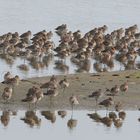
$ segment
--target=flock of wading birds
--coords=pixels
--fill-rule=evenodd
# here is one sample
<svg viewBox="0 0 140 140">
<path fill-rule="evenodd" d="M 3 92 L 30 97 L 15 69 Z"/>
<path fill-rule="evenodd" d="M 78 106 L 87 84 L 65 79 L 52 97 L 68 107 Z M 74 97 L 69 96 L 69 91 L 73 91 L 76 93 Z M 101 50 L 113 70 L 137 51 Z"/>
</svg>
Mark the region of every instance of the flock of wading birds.
<svg viewBox="0 0 140 140">
<path fill-rule="evenodd" d="M 114 62 L 116 61 L 120 62 L 120 67 L 124 66 L 126 70 L 127 69 L 131 69 L 140 68 L 140 64 L 136 60 L 140 55 L 140 34 L 138 31 L 138 26 L 136 25 L 131 26 L 125 29 L 121 28 L 115 30 L 110 33 L 106 33 L 108 28 L 105 24 L 101 27 L 95 28 L 84 34 L 79 30 L 75 32 L 69 31 L 66 24 L 63 24 L 55 28 L 55 32 L 60 38 L 58 46 L 57 47 L 52 39 L 53 35 L 53 32 L 44 30 L 32 35 L 31 31 L 28 31 L 20 35 L 18 32 L 12 33 L 10 32 L 0 36 L 0 58 L 5 60 L 8 63 L 12 64 L 17 57 L 24 59 L 24 63 L 18 66 L 21 70 L 29 70 L 29 66 L 27 65 L 27 61 L 32 67 L 36 69 L 40 69 L 48 66 L 53 59 L 53 55 L 58 58 L 55 62 L 55 68 L 64 71 L 68 71 L 69 67 L 66 63 L 66 58 L 70 58 L 71 62 L 78 67 L 77 71 L 89 71 L 91 66 L 91 59 L 95 59 L 95 63 L 93 65 L 94 69 L 98 72 L 107 71 L 115 66 Z"/>
<path fill-rule="evenodd" d="M 0 46 L 1 58 L 5 59 L 9 63 L 13 62 L 14 58 L 19 57 L 24 58 L 24 64 L 19 67 L 24 70 L 28 70 L 28 66 L 25 64 L 27 59 L 34 68 L 40 68 L 44 67 L 44 62 L 47 66 L 51 56 L 52 56 L 55 51 L 54 55 L 61 59 L 54 63 L 60 69 L 68 69 L 65 63 L 65 59 L 72 54 L 71 61 L 83 70 L 88 71 L 90 67 L 90 63 L 89 60 L 91 57 L 95 59 L 94 67 L 98 72 L 107 71 L 107 67 L 114 68 L 114 58 L 127 68 L 135 68 L 135 61 L 138 55 L 140 55 L 140 35 L 137 25 L 134 25 L 125 29 L 122 28 L 115 30 L 109 34 L 104 34 L 107 30 L 107 26 L 105 25 L 101 27 L 95 28 L 83 35 L 80 30 L 73 32 L 69 31 L 66 24 L 61 24 L 63 25 L 57 27 L 55 30 L 57 34 L 60 38 L 60 44 L 56 48 L 54 43 L 51 39 L 53 35 L 52 31 L 48 32 L 44 30 L 33 35 L 33 38 L 30 30 L 20 35 L 18 32 L 12 33 L 10 32 L 1 36 L 0 37 Z M 49 82 L 45 83 L 39 87 L 35 86 L 31 87 L 28 91 L 25 98 L 20 101 L 29 103 L 29 105 L 33 103 L 36 106 L 39 101 L 45 96 L 49 96 L 50 100 L 54 97 L 58 95 L 58 86 L 62 87 L 65 92 L 65 88 L 69 87 L 69 83 L 66 77 L 58 82 L 57 78 L 53 75 Z M 105 106 L 107 110 L 110 106 L 114 104 L 114 96 L 117 95 L 120 90 L 125 93 L 128 89 L 128 85 L 127 82 L 120 86 L 116 85 L 110 89 L 105 90 L 111 93 L 107 95 L 113 96 L 106 99 L 99 103 L 98 104 L 98 99 L 104 95 L 101 89 L 93 92 L 89 97 L 94 97 L 97 104 Z M 14 91 L 14 87 L 19 84 L 20 80 L 19 76 L 17 74 L 14 78 L 9 71 L 4 76 L 4 80 L 2 83 L 7 85 L 4 89 L 2 95 L 2 99 L 8 102 L 11 98 Z M 73 106 L 79 104 L 78 98 L 74 95 L 69 98 L 72 109 L 73 111 Z M 103 119 L 97 115 L 93 114 L 88 116 L 92 118 L 97 117 L 96 119 L 99 121 L 104 122 Z M 116 108 L 121 108 L 121 103 L 115 105 Z M 105 122 L 110 122 L 109 117 L 105 118 Z M 46 93 L 43 93 L 42 88 L 46 88 L 47 89 Z M 102 63 L 104 67 L 102 69 Z"/>
</svg>

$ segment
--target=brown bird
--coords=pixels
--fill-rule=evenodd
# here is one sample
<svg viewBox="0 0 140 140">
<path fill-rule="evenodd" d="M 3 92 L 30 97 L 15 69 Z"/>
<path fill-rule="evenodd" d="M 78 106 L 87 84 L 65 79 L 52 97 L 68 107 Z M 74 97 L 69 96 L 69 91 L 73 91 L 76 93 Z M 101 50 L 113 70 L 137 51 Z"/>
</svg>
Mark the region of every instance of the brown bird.
<svg viewBox="0 0 140 140">
<path fill-rule="evenodd" d="M 99 90 L 95 91 L 90 95 L 88 96 L 91 98 L 95 98 L 96 103 L 96 107 L 97 105 L 98 99 L 103 96 L 103 93 L 101 89 L 97 89 Z"/>
<path fill-rule="evenodd" d="M 113 96 L 113 100 L 114 99 L 114 95 L 115 96 L 119 93 L 120 89 L 118 85 L 116 85 L 110 89 L 105 90 L 108 91 L 112 94 L 109 95 Z"/>
<path fill-rule="evenodd" d="M 34 103 L 35 104 L 36 104 L 37 100 L 37 98 L 35 94 L 31 95 L 33 96 L 28 96 L 20 101 L 29 103 L 29 107 L 30 109 L 30 104 Z M 36 106 L 37 105 L 35 105 L 35 106 Z"/>
<path fill-rule="evenodd" d="M 40 88 L 44 88 L 51 89 L 57 88 L 58 84 L 57 81 L 57 77 L 53 75 L 52 75 L 49 81 L 41 85 Z"/>
<path fill-rule="evenodd" d="M 79 103 L 79 102 L 76 96 L 74 95 L 72 95 L 69 99 L 70 104 L 72 108 L 72 111 L 71 118 L 73 118 L 73 107 L 74 105 L 78 105 Z"/>
<path fill-rule="evenodd" d="M 102 105 L 106 107 L 106 109 L 107 111 L 109 107 L 114 104 L 113 99 L 110 97 L 106 99 L 99 103 L 99 105 Z"/>
<path fill-rule="evenodd" d="M 27 95 L 26 93 L 26 98 L 21 100 L 23 102 L 28 102 L 29 104 L 29 108 L 30 106 L 30 104 L 33 103 L 35 104 L 35 108 L 36 107 L 38 102 L 44 97 L 44 95 L 41 89 L 37 87 L 33 86 L 33 87 L 29 89 Z"/>
<path fill-rule="evenodd" d="M 43 88 L 52 89 L 57 87 L 57 83 L 53 81 L 48 81 L 50 82 L 47 82 L 41 85 L 40 88 Z"/>
<path fill-rule="evenodd" d="M 10 78 L 11 80 L 12 76 L 10 72 L 8 71 L 4 76 L 4 81 L 7 82 Z"/>
<path fill-rule="evenodd" d="M 120 86 L 120 90 L 123 92 L 127 92 L 128 90 L 128 83 L 126 82 Z"/>
<path fill-rule="evenodd" d="M 48 89 L 46 93 L 44 93 L 44 95 L 49 96 L 51 97 L 49 98 L 56 97 L 58 94 L 59 93 L 57 88 L 53 88 L 55 89 Z"/>
<path fill-rule="evenodd" d="M 120 112 L 118 111 L 122 110 L 122 103 L 120 101 L 116 103 L 115 106 L 115 111 Z"/>
<path fill-rule="evenodd" d="M 70 104 L 73 105 L 78 105 L 79 103 L 79 102 L 76 96 L 74 95 L 72 95 L 69 99 Z"/>
<path fill-rule="evenodd" d="M 63 94 L 65 90 L 65 88 L 69 87 L 69 83 L 67 79 L 65 78 L 59 82 L 60 87 L 63 89 Z"/>
<path fill-rule="evenodd" d="M 5 87 L 2 95 L 2 99 L 6 101 L 7 102 L 11 99 L 13 90 L 11 87 Z"/>
<path fill-rule="evenodd" d="M 18 75 L 17 74 L 14 78 L 10 78 L 7 82 L 7 84 L 14 86 L 19 85 L 19 83 L 20 79 Z"/>
</svg>

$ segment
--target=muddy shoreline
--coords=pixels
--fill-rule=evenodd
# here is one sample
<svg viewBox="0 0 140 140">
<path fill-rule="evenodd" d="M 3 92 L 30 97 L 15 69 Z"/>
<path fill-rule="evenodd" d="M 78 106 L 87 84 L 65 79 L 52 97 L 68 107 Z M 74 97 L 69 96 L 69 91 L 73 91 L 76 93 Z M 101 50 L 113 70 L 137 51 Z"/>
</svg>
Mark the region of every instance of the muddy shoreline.
<svg viewBox="0 0 140 140">
<path fill-rule="evenodd" d="M 105 92 L 106 88 L 110 88 L 117 84 L 120 85 L 127 81 L 128 81 L 129 88 L 128 92 L 124 94 L 120 93 L 119 96 L 115 96 L 115 102 L 119 101 L 123 103 L 123 108 L 129 110 L 135 110 L 139 108 L 140 108 L 140 71 L 138 70 L 127 70 L 129 71 L 113 72 L 107 72 L 92 74 L 94 73 L 81 73 L 77 74 L 61 75 L 57 76 L 58 80 L 62 79 L 66 76 L 70 84 L 70 86 L 66 89 L 64 93 L 62 93 L 62 89 L 59 88 L 59 95 L 53 99 L 54 100 L 50 103 L 49 97 L 44 97 L 38 104 L 36 109 L 43 110 L 49 110 L 53 109 L 58 110 L 71 109 L 71 107 L 69 103 L 69 97 L 73 94 L 77 95 L 80 104 L 74 107 L 74 109 L 83 110 L 94 110 L 95 108 L 95 100 L 90 98 L 88 98 L 88 95 L 92 93 L 94 91 L 100 88 Z M 46 82 L 49 81 L 49 76 L 45 77 L 38 77 L 26 79 L 22 79 L 19 85 L 15 87 L 14 92 L 14 94 L 11 100 L 8 104 L 5 104 L 1 97 L 0 98 L 0 106 L 1 110 L 7 109 L 7 108 L 11 110 L 23 110 L 34 109 L 34 108 L 33 104 L 29 109 L 29 105 L 26 103 L 22 103 L 21 101 L 25 96 L 29 88 L 30 88 L 34 85 L 40 86 L 41 84 Z M 5 85 L 1 83 L 0 86 L 1 95 L 3 90 L 6 85 Z M 101 101 L 106 98 L 108 97 L 104 96 L 99 100 Z M 98 107 L 98 109 L 104 109 L 104 107 Z M 45 92 L 45 89 L 42 90 Z"/>
</svg>

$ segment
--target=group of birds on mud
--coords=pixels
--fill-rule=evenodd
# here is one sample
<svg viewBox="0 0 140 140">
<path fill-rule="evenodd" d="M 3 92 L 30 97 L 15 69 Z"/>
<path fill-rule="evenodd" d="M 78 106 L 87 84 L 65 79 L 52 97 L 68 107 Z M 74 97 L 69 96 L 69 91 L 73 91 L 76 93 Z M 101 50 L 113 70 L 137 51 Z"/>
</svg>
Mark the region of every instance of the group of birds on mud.
<svg viewBox="0 0 140 140">
<path fill-rule="evenodd" d="M 87 114 L 91 119 L 98 123 L 102 123 L 108 127 L 111 127 L 113 122 L 116 128 L 120 128 L 121 127 L 126 116 L 125 110 L 124 112 L 123 109 L 123 105 L 121 101 L 119 101 L 115 102 L 115 96 L 120 96 L 121 94 L 125 96 L 128 90 L 128 81 L 125 82 L 119 86 L 120 85 L 115 85 L 111 88 L 106 88 L 106 89 L 103 93 L 102 89 L 99 89 L 86 96 L 88 98 L 94 98 L 95 100 L 95 112 L 93 113 Z M 52 75 L 49 80 L 45 83 L 44 83 L 39 86 L 34 85 L 30 88 L 28 90 L 25 98 L 20 101 L 29 104 L 29 110 L 25 113 L 25 117 L 20 119 L 22 120 L 30 126 L 32 127 L 35 126 L 40 126 L 41 121 L 42 120 L 37 117 L 36 113 L 37 112 L 32 110 L 36 110 L 36 108 L 38 104 L 44 97 L 45 96 L 50 97 L 50 102 L 51 102 L 55 101 L 52 99 L 59 95 L 59 91 L 58 87 L 59 87 L 63 90 L 61 90 L 61 94 L 64 94 L 65 90 L 70 87 L 70 84 L 67 78 L 67 77 L 59 81 L 58 80 L 57 76 L 53 75 Z M 19 85 L 22 80 L 20 79 L 18 75 L 14 76 L 12 76 L 10 72 L 6 72 L 4 76 L 4 80 L 2 83 L 6 85 L 1 96 L 1 97 L 4 101 L 4 104 L 9 104 L 9 103 L 12 98 L 13 93 L 14 95 L 14 87 Z M 68 95 L 69 97 L 69 101 L 71 108 L 71 118 L 68 120 L 67 125 L 70 129 L 74 128 L 77 124 L 77 120 L 73 118 L 73 114 L 74 106 L 78 105 L 80 102 L 79 98 L 78 100 L 78 94 L 77 96 L 76 93 L 72 95 Z M 47 119 L 54 123 L 56 119 L 55 113 L 51 111 L 41 111 L 41 115 L 42 115 Z M 10 111 L 4 110 L 2 116 L 1 115 L 1 120 L 4 126 L 7 126 L 10 119 L 10 114 L 12 113 L 7 113 Z M 102 116 L 97 113 L 98 106 L 104 106 L 106 109 L 106 115 L 102 117 Z M 61 110 L 57 112 L 62 118 L 66 116 L 66 111 Z M 43 89 L 47 89 L 46 92 L 43 92 L 42 88 Z M 103 96 L 106 99 L 100 100 Z M 110 106 L 113 111 L 109 111 Z M 35 104 L 32 107 L 31 104 Z"/>
<path fill-rule="evenodd" d="M 91 118 L 99 121 L 104 123 L 107 122 L 107 126 L 109 126 L 108 122 L 109 123 L 111 123 L 113 119 L 114 119 L 116 125 L 117 125 L 117 121 L 120 125 L 120 121 L 122 122 L 121 120 L 116 117 L 114 116 L 115 118 L 112 118 L 108 117 L 108 111 L 109 107 L 114 106 L 115 106 L 115 110 L 119 112 L 119 114 L 125 114 L 125 112 L 123 111 L 119 111 L 122 109 L 122 105 L 121 102 L 115 103 L 115 98 L 113 98 L 117 95 L 119 95 L 120 91 L 124 93 L 128 91 L 128 84 L 126 81 L 125 83 L 119 86 L 117 85 L 114 86 L 110 89 L 106 89 L 106 91 L 104 93 L 101 88 L 97 90 L 92 92 L 89 96 L 88 94 L 88 98 L 95 98 L 96 103 L 95 106 L 95 113 L 91 114 L 88 114 L 90 117 Z M 63 79 L 59 81 L 58 82 L 57 76 L 52 75 L 49 81 L 39 86 L 34 85 L 28 90 L 25 98 L 20 100 L 23 102 L 29 103 L 29 108 L 31 107 L 30 105 L 33 104 L 36 109 L 38 102 L 40 102 L 43 98 L 45 96 L 49 96 L 50 98 L 50 102 L 52 101 L 53 103 L 53 98 L 55 98 L 59 95 L 59 91 L 58 87 L 59 85 L 62 90 L 62 94 L 64 94 L 66 88 L 67 88 L 71 85 L 66 77 Z M 10 99 L 11 100 L 14 88 L 14 86 L 16 86 L 20 83 L 20 79 L 17 75 L 14 77 L 13 78 L 10 72 L 7 72 L 4 76 L 4 80 L 2 83 L 6 85 L 1 96 L 2 98 L 5 102 L 3 103 L 8 103 Z M 72 110 L 71 121 L 74 120 L 73 117 L 73 108 L 74 106 L 79 104 L 79 100 L 77 95 L 75 94 L 71 95 L 67 95 L 70 96 L 69 101 Z M 107 110 L 106 117 L 101 118 L 97 113 L 96 110 L 97 105 L 104 106 L 106 109 Z M 113 97 L 108 97 L 98 103 L 99 99 L 105 96 L 111 96 Z M 44 93 L 42 89 L 43 88 L 47 89 L 48 90 Z M 26 121 L 25 118 L 22 120 Z M 69 122 L 70 124 L 73 122 Z M 109 115 L 110 117 L 110 112 Z"/>
<path fill-rule="evenodd" d="M 67 64 L 67 57 L 78 69 L 75 71 L 82 72 L 84 71 L 89 72 L 91 68 L 91 61 L 94 62 L 92 67 L 98 72 L 108 71 L 114 68 L 116 60 L 120 63 L 120 69 L 122 69 L 122 65 L 126 69 L 139 69 L 140 65 L 138 61 L 140 54 L 140 34 L 138 31 L 138 27 L 136 24 L 125 29 L 121 28 L 115 30 L 110 33 L 106 33 L 108 28 L 106 24 L 100 27 L 96 27 L 84 34 L 79 30 L 73 32 L 69 30 L 66 24 L 63 24 L 55 28 L 55 32 L 60 39 L 58 46 L 54 42 L 52 38 L 54 33 L 50 31 L 43 30 L 34 34 L 30 30 L 22 34 L 9 32 L 0 36 L 0 58 L 6 60 L 7 63 L 12 64 L 16 58 L 21 58 L 25 61 L 21 65 L 17 66 L 22 70 L 28 71 L 29 69 L 28 63 L 33 68 L 38 70 L 43 68 L 48 67 L 52 60 L 56 60 L 53 63 L 56 69 L 63 71 L 68 71 L 69 67 Z M 55 55 L 55 59 L 54 58 Z"/>
<path fill-rule="evenodd" d="M 51 101 L 52 101 L 52 99 L 59 95 L 59 87 L 63 90 L 62 93 L 63 94 L 64 94 L 66 87 L 67 89 L 70 85 L 69 81 L 68 81 L 67 77 L 63 77 L 65 78 L 59 81 L 58 80 L 57 76 L 53 75 L 52 75 L 48 81 L 44 83 L 43 83 L 39 86 L 34 85 L 30 88 L 28 90 L 25 98 L 20 101 L 25 102 L 26 102 L 30 104 L 35 104 L 35 108 L 37 104 L 37 103 L 42 100 L 44 96 L 49 96 Z M 120 91 L 123 92 L 123 93 L 128 91 L 128 81 L 125 82 L 125 83 L 119 86 L 117 85 L 114 86 L 110 89 L 106 89 L 105 93 L 104 91 L 103 93 L 102 88 L 92 92 L 92 94 L 87 97 L 91 98 L 95 98 L 96 104 L 95 106 L 97 106 L 97 104 L 105 106 L 108 111 L 108 109 L 109 107 L 114 104 L 114 97 L 117 95 L 119 95 Z M 12 97 L 13 92 L 14 94 L 14 87 L 19 85 L 20 81 L 21 81 L 18 75 L 14 76 L 8 71 L 4 76 L 4 80 L 5 81 L 1 82 L 7 86 L 3 89 L 3 92 L 1 96 L 4 101 L 5 99 L 5 103 L 9 103 L 8 102 Z M 72 108 L 73 110 L 73 106 L 79 104 L 79 102 L 77 96 L 73 94 L 73 95 L 69 97 L 69 101 Z M 98 102 L 99 98 L 106 96 L 113 96 L 106 99 L 99 103 Z M 46 91 L 45 92 L 41 89 L 46 89 Z"/>
</svg>

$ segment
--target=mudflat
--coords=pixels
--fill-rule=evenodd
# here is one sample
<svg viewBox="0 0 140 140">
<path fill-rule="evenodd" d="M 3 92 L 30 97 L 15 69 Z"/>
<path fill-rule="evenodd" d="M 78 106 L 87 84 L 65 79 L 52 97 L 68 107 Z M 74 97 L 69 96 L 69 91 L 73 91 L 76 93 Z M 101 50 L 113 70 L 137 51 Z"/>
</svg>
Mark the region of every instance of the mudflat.
<svg viewBox="0 0 140 140">
<path fill-rule="evenodd" d="M 127 92 L 122 94 L 121 90 L 118 95 L 114 97 L 114 101 L 116 104 L 119 100 L 122 104 L 124 109 L 136 109 L 140 108 L 140 71 L 138 70 L 127 70 L 129 71 L 124 71 L 96 73 L 83 73 L 64 75 L 58 75 L 56 76 L 58 80 L 58 81 L 63 79 L 66 76 L 70 84 L 70 86 L 63 91 L 60 87 L 58 88 L 59 94 L 50 101 L 50 98 L 46 96 L 37 104 L 37 109 L 43 110 L 44 109 L 48 110 L 51 109 L 71 109 L 71 107 L 69 103 L 69 98 L 72 94 L 76 95 L 79 101 L 79 105 L 74 106 L 74 109 L 86 109 L 90 110 L 95 109 L 95 99 L 93 98 L 89 98 L 88 95 L 89 95 L 94 91 L 99 90 L 97 89 L 102 89 L 103 92 L 106 91 L 106 88 L 110 89 L 111 88 L 115 85 L 120 85 L 127 81 L 128 83 L 129 88 Z M 39 86 L 48 81 L 49 81 L 50 77 L 48 76 L 46 77 L 38 77 L 26 79 L 21 80 L 19 85 L 14 88 L 14 93 L 11 100 L 7 103 L 4 102 L 0 96 L 0 107 L 2 110 L 6 108 L 13 109 L 11 110 L 25 109 L 29 109 L 28 103 L 24 103 L 20 101 L 24 98 L 25 98 L 27 92 L 29 88 L 30 88 L 34 85 Z M 0 94 L 2 94 L 3 90 L 7 85 L 0 83 Z M 105 94 L 103 97 L 99 99 L 99 102 L 109 97 Z M 34 109 L 34 105 L 33 104 L 29 107 Z M 104 109 L 104 107 L 102 107 L 98 106 L 99 109 Z M 44 93 L 47 89 L 43 89 Z"/>
</svg>

